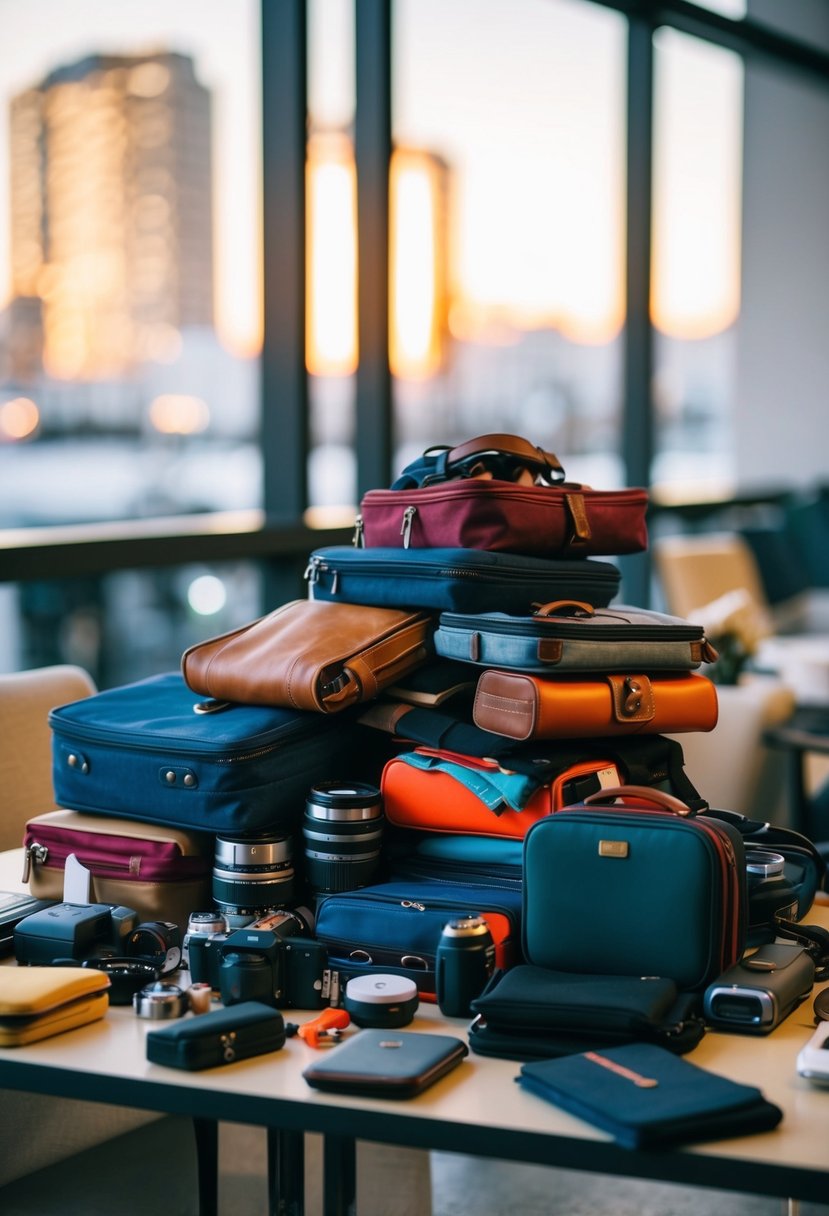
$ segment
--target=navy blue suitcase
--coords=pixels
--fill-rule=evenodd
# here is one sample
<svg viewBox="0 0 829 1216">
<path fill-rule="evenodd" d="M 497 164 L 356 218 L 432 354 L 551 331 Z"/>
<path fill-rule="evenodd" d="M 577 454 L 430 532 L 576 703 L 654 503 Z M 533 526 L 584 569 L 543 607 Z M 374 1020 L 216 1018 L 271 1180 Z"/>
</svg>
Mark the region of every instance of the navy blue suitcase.
<svg viewBox="0 0 829 1216">
<path fill-rule="evenodd" d="M 335 775 L 334 769 L 353 755 L 356 724 L 348 711 L 340 715 L 205 701 L 187 687 L 180 673 L 171 672 L 102 692 L 51 710 L 53 781 L 56 802 L 63 807 L 218 833 L 293 830 L 300 824 L 306 791 L 316 782 Z"/>
<path fill-rule="evenodd" d="M 454 917 L 477 912 L 486 918 L 496 948 L 496 965 L 504 969 L 520 961 L 520 950 L 522 894 L 519 886 L 505 881 L 501 886 L 496 880 L 454 883 L 418 878 L 405 878 L 323 897 L 317 905 L 315 936 L 327 946 L 329 967 L 346 981 L 357 976 L 381 972 L 404 976 L 416 982 L 420 995 L 428 999 L 435 996 L 435 957 L 443 926 Z"/>
<path fill-rule="evenodd" d="M 545 559 L 484 550 L 457 548 L 413 549 L 387 548 L 357 549 L 350 546 L 332 546 L 312 552 L 306 572 L 311 598 L 390 607 L 405 607 L 463 612 L 531 612 L 533 604 L 563 599 L 585 600 L 595 606 L 607 606 L 620 587 L 620 572 L 613 563 L 588 559 Z"/>
</svg>

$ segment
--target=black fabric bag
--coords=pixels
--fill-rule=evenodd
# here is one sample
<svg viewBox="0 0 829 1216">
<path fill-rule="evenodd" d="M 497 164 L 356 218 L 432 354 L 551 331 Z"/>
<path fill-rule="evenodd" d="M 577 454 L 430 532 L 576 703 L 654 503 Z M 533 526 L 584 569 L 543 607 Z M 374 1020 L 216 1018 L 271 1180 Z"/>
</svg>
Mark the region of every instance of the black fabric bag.
<svg viewBox="0 0 829 1216">
<path fill-rule="evenodd" d="M 661 1044 L 678 1055 L 693 1049 L 705 1033 L 698 994 L 680 994 L 673 980 L 657 977 L 570 974 L 522 963 L 508 971 L 495 973 L 484 992 L 470 1004 L 476 1017 L 469 1031 L 470 1046 L 475 1053 L 524 1060 L 551 1058 L 587 1050 L 601 1044 L 641 1041 Z"/>
</svg>

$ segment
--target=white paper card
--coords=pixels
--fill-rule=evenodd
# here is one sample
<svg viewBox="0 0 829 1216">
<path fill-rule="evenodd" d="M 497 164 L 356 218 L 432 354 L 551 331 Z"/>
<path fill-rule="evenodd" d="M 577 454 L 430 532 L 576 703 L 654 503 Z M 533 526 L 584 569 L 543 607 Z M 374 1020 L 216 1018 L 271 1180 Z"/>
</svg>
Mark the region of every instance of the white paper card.
<svg viewBox="0 0 829 1216">
<path fill-rule="evenodd" d="M 80 863 L 75 854 L 68 854 L 65 865 L 63 898 L 65 903 L 86 904 L 90 902 L 91 874 L 89 870 Z"/>
</svg>

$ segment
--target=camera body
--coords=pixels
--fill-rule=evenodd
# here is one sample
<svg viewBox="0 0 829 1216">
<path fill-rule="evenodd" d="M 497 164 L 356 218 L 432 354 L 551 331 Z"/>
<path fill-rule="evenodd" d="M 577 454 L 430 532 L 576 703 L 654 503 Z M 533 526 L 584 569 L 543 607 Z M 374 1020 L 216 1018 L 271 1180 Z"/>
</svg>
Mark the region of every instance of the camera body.
<svg viewBox="0 0 829 1216">
<path fill-rule="evenodd" d="M 223 1004 L 228 1005 L 245 1000 L 256 1000 L 278 1007 L 321 1008 L 326 1002 L 327 988 L 326 984 L 327 952 L 324 946 L 308 936 L 310 924 L 300 912 L 279 911 L 270 914 L 246 928 L 237 930 L 228 935 L 219 947 L 218 988 Z"/>
<path fill-rule="evenodd" d="M 192 983 L 208 983 L 215 994 L 219 992 L 220 985 L 221 950 L 224 944 L 231 935 L 231 930 L 207 934 L 190 934 L 188 941 L 188 966 Z"/>
<path fill-rule="evenodd" d="M 113 954 L 119 956 L 128 955 L 128 940 L 138 926 L 138 913 L 132 909 L 110 904 L 78 904 L 62 902 L 33 913 L 19 922 L 14 929 L 14 952 L 18 962 L 24 964 L 49 964 L 60 958 L 80 960 L 99 955 Z"/>
<path fill-rule="evenodd" d="M 811 991 L 815 978 L 815 963 L 805 948 L 794 944 L 772 943 L 764 946 L 726 971 L 706 989 L 703 1002 L 704 1019 L 714 1028 L 753 1034 L 766 1034 L 781 1022 Z"/>
</svg>

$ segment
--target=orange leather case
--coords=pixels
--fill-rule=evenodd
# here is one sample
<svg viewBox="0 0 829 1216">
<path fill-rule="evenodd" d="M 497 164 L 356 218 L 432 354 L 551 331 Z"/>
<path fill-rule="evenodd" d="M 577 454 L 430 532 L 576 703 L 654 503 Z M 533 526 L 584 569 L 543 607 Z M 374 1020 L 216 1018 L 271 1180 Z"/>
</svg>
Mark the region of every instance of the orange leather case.
<svg viewBox="0 0 829 1216">
<path fill-rule="evenodd" d="M 695 673 L 679 676 L 653 676 L 630 674 L 597 676 L 593 679 L 544 677 L 488 669 L 478 679 L 472 717 L 479 728 L 516 739 L 545 739 L 649 733 L 671 733 L 712 730 L 717 723 L 718 707 L 716 688 L 707 677 Z"/>
</svg>

